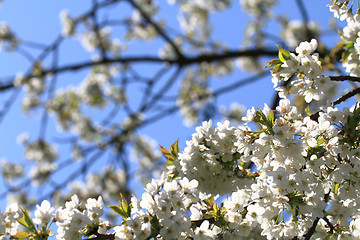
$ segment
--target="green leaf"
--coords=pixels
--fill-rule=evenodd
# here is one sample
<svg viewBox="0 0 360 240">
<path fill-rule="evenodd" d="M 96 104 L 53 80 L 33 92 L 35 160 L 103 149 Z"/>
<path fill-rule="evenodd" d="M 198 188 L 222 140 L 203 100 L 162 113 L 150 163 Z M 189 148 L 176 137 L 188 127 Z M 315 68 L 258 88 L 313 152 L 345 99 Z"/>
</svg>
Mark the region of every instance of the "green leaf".
<svg viewBox="0 0 360 240">
<path fill-rule="evenodd" d="M 132 205 L 127 203 L 126 200 L 122 194 L 120 192 L 121 199 L 120 206 L 118 206 L 112 205 L 108 207 L 118 214 L 125 218 L 127 218 L 131 216 L 131 211 Z"/>
<path fill-rule="evenodd" d="M 120 206 L 110 205 L 109 208 L 118 214 L 124 217 L 126 214 L 121 208 Z"/>
<path fill-rule="evenodd" d="M 131 215 L 131 209 L 132 207 L 131 202 L 129 205 L 126 200 L 122 194 L 120 194 L 122 199 L 121 205 L 123 209 L 123 211 L 125 211 L 127 215 L 127 217 L 130 217 Z"/>
<path fill-rule="evenodd" d="M 310 110 L 308 105 L 307 108 L 305 110 L 306 116 L 310 116 L 309 117 L 311 116 Z"/>
<path fill-rule="evenodd" d="M 274 116 L 274 111 L 271 111 L 269 114 L 268 119 L 272 126 L 273 124 L 274 126 L 275 114 Z"/>
<path fill-rule="evenodd" d="M 218 204 L 217 206 L 216 201 L 213 205 L 213 209 L 215 214 L 217 215 L 219 211 L 220 210 Z"/>
<path fill-rule="evenodd" d="M 173 154 L 160 145 L 160 149 L 163 155 L 169 160 L 174 161 L 176 159 L 174 155 L 173 157 Z"/>
<path fill-rule="evenodd" d="M 278 55 L 281 62 L 285 63 L 285 61 L 290 59 L 290 53 L 289 51 L 282 48 L 278 45 L 275 45 L 279 48 L 279 52 Z"/>
<path fill-rule="evenodd" d="M 273 67 L 279 65 L 280 64 L 281 65 L 284 63 L 279 59 L 274 59 L 269 62 L 266 62 L 269 64 L 264 68 Z"/>
<path fill-rule="evenodd" d="M 173 156 L 176 158 L 179 152 L 178 141 L 180 139 L 178 139 L 174 142 L 176 143 L 174 143 L 170 146 L 170 150 Z"/>
<path fill-rule="evenodd" d="M 274 113 L 272 110 L 269 114 L 269 118 L 265 116 L 265 115 L 262 110 L 258 107 L 257 106 L 256 117 L 254 121 L 255 122 L 257 122 L 267 127 L 267 129 L 270 133 L 270 134 L 274 135 L 275 133 L 272 128 L 273 127 L 274 119 Z"/>
<path fill-rule="evenodd" d="M 333 193 L 337 195 L 338 193 L 338 192 L 340 185 L 339 183 L 334 183 L 333 189 Z"/>
<path fill-rule="evenodd" d="M 174 162 L 177 158 L 179 151 L 178 140 L 176 140 L 170 147 L 170 151 L 166 150 L 165 148 L 160 145 L 160 149 L 163 155 L 167 158 L 166 167 L 168 167 L 174 165 L 173 160 Z"/>
<path fill-rule="evenodd" d="M 24 226 L 31 232 L 36 233 L 36 228 L 33 222 L 32 221 L 32 220 L 27 211 L 26 208 L 24 208 L 20 207 L 20 208 L 23 213 L 23 217 L 19 219 L 17 219 L 18 222 Z"/>
<path fill-rule="evenodd" d="M 26 232 L 17 232 L 16 234 L 12 236 L 12 238 L 19 239 L 24 239 L 29 237 L 30 235 L 31 237 L 31 234 Z"/>
<path fill-rule="evenodd" d="M 323 138 L 321 138 L 317 140 L 317 145 L 319 146 L 323 143 L 327 141 Z"/>
<path fill-rule="evenodd" d="M 277 73 L 282 69 L 281 64 L 279 64 L 275 66 L 271 72 L 272 74 L 276 74 Z"/>
<path fill-rule="evenodd" d="M 15 220 L 17 220 L 17 222 L 18 222 L 22 225 L 26 227 L 28 227 L 28 226 L 24 218 L 20 218 Z"/>
<path fill-rule="evenodd" d="M 257 107 L 256 116 L 256 121 L 254 122 L 264 123 L 264 122 L 266 118 L 266 117 L 265 115 L 259 107 Z"/>
<path fill-rule="evenodd" d="M 347 50 L 342 53 L 342 57 L 343 63 L 346 63 L 349 56 L 351 52 L 350 50 Z"/>
<path fill-rule="evenodd" d="M 214 200 L 214 196 L 212 196 L 204 200 L 209 206 L 213 205 Z"/>
<path fill-rule="evenodd" d="M 351 42 L 347 43 L 345 47 L 348 49 L 354 48 L 354 44 L 356 44 L 354 42 Z"/>
</svg>

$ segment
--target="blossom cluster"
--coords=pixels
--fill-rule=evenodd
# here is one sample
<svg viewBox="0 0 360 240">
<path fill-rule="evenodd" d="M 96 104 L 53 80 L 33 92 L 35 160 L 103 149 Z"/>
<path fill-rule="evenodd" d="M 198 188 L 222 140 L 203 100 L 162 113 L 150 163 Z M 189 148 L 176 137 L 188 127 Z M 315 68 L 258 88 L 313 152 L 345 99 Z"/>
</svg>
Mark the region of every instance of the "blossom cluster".
<svg viewBox="0 0 360 240">
<path fill-rule="evenodd" d="M 210 119 L 209 123 L 204 121 L 202 126 L 196 128 L 196 133 L 193 134 L 191 140 L 187 142 L 187 147 L 185 148 L 183 153 L 179 154 L 180 176 L 183 175 L 190 179 L 196 179 L 199 183 L 198 189 L 202 192 L 204 192 L 223 195 L 232 191 L 234 186 L 247 185 L 246 181 L 242 181 L 242 174 L 246 180 L 249 174 L 246 169 L 247 163 L 245 162 L 239 162 L 239 153 L 236 145 L 237 137 L 236 135 L 241 133 L 236 131 L 237 129 L 228 125 L 230 125 L 229 121 L 225 121 L 222 125 L 220 122 L 216 128 L 212 128 L 212 123 Z M 247 131 L 247 127 L 242 130 Z"/>
<path fill-rule="evenodd" d="M 0 26 L 0 50 L 5 43 L 6 45 L 6 49 L 7 51 L 11 51 L 15 49 L 18 46 L 19 42 L 19 41 L 16 36 L 12 31 L 10 27 L 7 23 L 1 23 Z"/>
<path fill-rule="evenodd" d="M 103 213 L 104 204 L 102 199 L 100 196 L 98 199 L 90 198 L 86 201 L 85 207 L 81 205 L 77 196 L 75 194 L 71 199 L 71 201 L 66 202 L 65 206 L 57 209 L 56 211 L 46 199 L 41 204 L 36 206 L 33 219 L 26 210 L 15 203 L 8 205 L 5 211 L 0 214 L 0 239 L 7 239 L 6 236 L 13 236 L 18 239 L 33 237 L 32 239 L 46 239 L 53 234 L 50 227 L 53 222 L 56 222 L 57 226 L 57 239 L 82 239 L 82 236 L 89 236 L 94 228 L 99 233 L 106 232 L 109 223 L 100 219 Z"/>
<path fill-rule="evenodd" d="M 270 11 L 267 10 L 276 4 L 276 0 L 240 0 L 240 3 L 244 11 L 245 11 L 252 15 L 259 16 L 264 15 L 268 15 Z"/>
<path fill-rule="evenodd" d="M 360 229 L 358 211 L 356 199 L 360 198 L 357 188 L 360 177 L 359 140 L 360 107 L 339 109 L 330 107 L 321 111 L 316 119 L 309 116 L 304 116 L 286 98 L 280 102 L 275 112 L 265 105 L 264 109 L 249 109 L 243 121 L 258 123 L 261 129 L 254 131 L 248 126 L 230 126 L 229 122 L 219 123 L 213 128 L 210 120 L 198 128 L 182 153 L 178 153 L 175 146 L 172 150 L 172 164 L 168 164 L 168 173 L 161 176 L 147 185 L 140 200 L 133 196 L 129 205 L 123 198 L 120 205 L 110 207 L 123 217 L 123 223 L 109 231 L 109 224 L 100 219 L 104 205 L 101 199 L 88 199 L 85 208 L 81 208 L 79 200 L 76 195 L 53 215 L 54 210 L 46 200 L 36 209 L 32 223 L 39 228 L 46 226 L 52 217 L 58 226 L 58 239 L 80 239 L 88 234 L 100 235 L 113 234 L 116 239 L 145 239 L 150 237 L 168 239 L 192 238 L 197 239 L 215 239 L 264 238 L 271 239 L 304 237 L 315 222 L 319 222 L 313 235 L 314 239 L 323 239 L 331 236 L 340 239 L 354 239 L 359 237 Z M 15 235 L 19 227 L 18 223 L 14 226 L 6 227 L 3 234 Z M 18 218 L 27 213 L 20 208 L 14 211 L 14 218 Z M 216 200 L 215 195 L 226 196 Z M 257 171 L 252 171 L 251 164 L 255 167 Z M 290 219 L 286 219 L 286 214 L 291 215 Z M 17 208 L 12 204 L 9 209 Z"/>
<path fill-rule="evenodd" d="M 327 76 L 322 75 L 321 63 L 319 59 L 319 54 L 315 52 L 317 48 L 318 44 L 316 39 L 312 39 L 311 42 L 301 42 L 296 49 L 296 54 L 288 52 L 280 47 L 280 59 L 272 60 L 268 66 L 275 66 L 272 72 L 272 81 L 281 98 L 288 98 L 290 94 L 292 97 L 303 97 L 303 98 L 307 104 L 314 100 L 318 101 L 322 100 L 325 105 L 329 103 L 330 99 L 327 98 L 331 96 L 325 93 L 335 85 Z M 281 81 L 287 81 L 294 76 L 298 78 L 293 80 L 289 83 L 289 86 L 285 87 L 281 86 L 277 87 Z"/>
<path fill-rule="evenodd" d="M 180 25 L 187 35 L 192 38 L 199 39 L 205 39 L 210 36 L 211 30 L 211 24 L 209 20 L 209 14 L 213 12 L 220 11 L 226 9 L 230 6 L 231 1 L 227 0 L 201 0 L 193 1 L 185 0 L 187 1 L 172 0 L 168 0 L 169 4 L 180 3 L 180 12 L 179 19 Z"/>
<path fill-rule="evenodd" d="M 352 7 L 349 9 L 349 1 L 336 1 L 332 4 L 328 5 L 331 12 L 333 12 L 334 16 L 342 21 L 346 20 L 346 25 L 343 29 L 341 36 L 343 42 L 338 44 L 345 49 L 345 53 L 342 60 L 343 61 L 343 65 L 348 73 L 352 76 L 360 76 L 359 64 L 360 54 L 360 35 L 359 37 L 360 29 L 360 12 L 353 13 Z"/>
<path fill-rule="evenodd" d="M 343 239 L 358 237 L 359 230 L 356 201 L 360 196 L 357 190 L 360 168 L 358 130 L 360 111 L 358 107 L 340 110 L 330 107 L 320 113 L 317 119 L 301 115 L 288 99 L 283 99 L 276 110 L 276 114 L 266 106 L 261 110 L 249 109 L 243 120 L 258 123 L 261 129 L 255 132 L 248 126 L 231 127 L 227 121 L 213 128 L 210 120 L 198 128 L 182 153 L 177 154 L 169 171 L 147 185 L 141 199 L 133 197 L 129 206 L 123 199 L 122 207 L 112 207 L 124 217 L 123 224 L 114 228 L 112 233 L 107 232 L 108 228 L 106 223 L 99 219 L 103 212 L 103 203 L 101 199 L 87 199 L 86 209 L 81 210 L 77 196 L 63 207 L 57 210 L 54 218 L 58 226 L 58 239 L 79 239 L 89 233 L 96 234 L 114 234 L 116 239 L 139 239 L 151 237 L 173 238 L 214 239 L 218 237 L 230 239 L 258 237 L 262 236 L 268 239 L 303 237 L 315 221 L 319 221 L 314 234 L 315 239 L 333 236 Z M 53 209 L 47 202 L 43 202 L 34 213 L 33 225 L 40 226 L 47 225 L 52 216 Z M 216 201 L 212 195 L 228 195 L 222 200 Z M 8 229 L 5 234 L 13 235 L 17 230 Z M 258 171 L 251 171 L 250 164 L 254 164 Z M 289 221 L 285 219 L 285 213 L 292 215 Z M 21 216 L 21 212 L 17 211 L 14 218 Z"/>
<path fill-rule="evenodd" d="M 58 154 L 56 148 L 52 145 L 48 144 L 45 140 L 39 139 L 39 140 L 31 142 L 27 140 L 24 141 L 25 149 L 25 158 L 30 161 L 34 162 L 34 166 L 32 168 L 30 172 L 31 179 L 35 184 L 40 185 L 48 180 L 49 175 L 58 168 L 56 161 L 57 157 L 58 159 Z"/>
<path fill-rule="evenodd" d="M 314 22 L 310 21 L 306 25 L 300 21 L 296 20 L 294 20 L 286 23 L 282 32 L 282 36 L 283 36 L 286 42 L 287 46 L 294 48 L 300 43 L 307 40 L 308 38 L 309 37 L 317 39 L 320 35 L 320 29 L 318 24 Z"/>
<path fill-rule="evenodd" d="M 129 40 L 150 40 L 156 37 L 158 33 L 155 29 L 154 25 L 150 24 L 144 17 L 142 13 L 138 10 L 140 9 L 136 9 L 132 12 L 132 16 L 129 19 L 127 26 L 128 30 L 125 38 Z M 145 14 L 150 15 L 156 15 L 158 12 L 158 7 L 154 1 L 138 0 L 135 2 L 141 6 L 141 10 L 144 11 Z M 160 24 L 162 25 L 164 23 L 163 20 Z"/>
</svg>

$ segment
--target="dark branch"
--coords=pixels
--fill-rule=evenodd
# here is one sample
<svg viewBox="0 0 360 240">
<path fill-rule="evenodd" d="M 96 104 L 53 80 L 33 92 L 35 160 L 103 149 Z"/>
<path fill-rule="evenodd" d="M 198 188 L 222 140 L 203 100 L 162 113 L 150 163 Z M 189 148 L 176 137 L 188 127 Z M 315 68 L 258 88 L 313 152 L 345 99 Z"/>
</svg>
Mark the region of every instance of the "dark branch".
<svg viewBox="0 0 360 240">
<path fill-rule="evenodd" d="M 165 58 L 160 58 L 156 56 L 139 56 L 141 57 L 134 56 L 118 58 L 108 59 L 104 59 L 100 61 L 87 61 L 80 63 L 70 64 L 55 68 L 47 69 L 43 70 L 40 76 L 34 75 L 26 75 L 25 77 L 29 78 L 34 77 L 43 77 L 49 74 L 57 74 L 66 72 L 71 71 L 75 71 L 94 66 L 99 65 L 113 64 L 117 63 L 121 64 L 134 63 L 162 63 L 173 64 L 181 66 L 186 66 L 203 62 L 208 62 L 208 63 L 245 56 L 259 57 L 262 56 L 277 56 L 279 50 L 263 49 L 253 49 L 251 50 L 229 51 L 221 53 L 214 53 L 202 54 L 192 57 L 185 57 L 181 59 Z M 0 84 L 0 91 L 8 90 L 14 87 L 12 80 L 11 82 Z"/>
<path fill-rule="evenodd" d="M 180 59 L 184 57 L 180 50 L 179 49 L 166 33 L 163 30 L 159 25 L 155 23 L 147 13 L 143 10 L 141 6 L 134 1 L 132 0 L 128 0 L 129 3 L 135 8 L 139 11 L 142 16 L 149 24 L 153 26 L 157 33 L 169 44 L 170 44 L 174 51 L 175 51 L 177 55 Z"/>
<path fill-rule="evenodd" d="M 330 234 L 333 234 L 335 230 L 334 225 L 333 227 L 333 223 L 332 225 L 331 223 L 326 216 L 322 218 L 328 225 L 330 229 L 331 233 L 330 231 Z"/>
<path fill-rule="evenodd" d="M 331 81 L 347 81 L 360 82 L 360 78 L 358 77 L 343 75 L 339 76 L 329 76 Z"/>
<path fill-rule="evenodd" d="M 301 0 L 296 0 L 296 2 L 300 11 L 301 15 L 303 19 L 303 23 L 306 30 L 306 36 L 308 41 L 310 41 L 314 37 L 312 33 L 308 27 L 309 17 L 304 5 L 303 1 Z"/>
<path fill-rule="evenodd" d="M 360 93 L 360 87 L 358 88 L 356 88 L 342 96 L 333 102 L 332 105 L 334 106 L 343 102 L 359 93 Z"/>
<path fill-rule="evenodd" d="M 311 237 L 315 232 L 316 227 L 320 219 L 318 218 L 317 217 L 312 226 L 308 231 L 305 236 L 304 240 L 310 240 Z"/>
</svg>

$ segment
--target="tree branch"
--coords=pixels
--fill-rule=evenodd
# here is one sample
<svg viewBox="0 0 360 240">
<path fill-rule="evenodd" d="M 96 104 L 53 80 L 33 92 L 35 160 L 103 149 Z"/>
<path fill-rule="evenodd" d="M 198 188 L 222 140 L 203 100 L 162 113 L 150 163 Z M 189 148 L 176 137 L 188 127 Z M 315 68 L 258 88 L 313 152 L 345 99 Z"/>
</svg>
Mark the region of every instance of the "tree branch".
<svg viewBox="0 0 360 240">
<path fill-rule="evenodd" d="M 334 227 L 331 223 L 326 216 L 322 218 L 328 225 L 330 229 L 330 233 L 333 234 L 335 229 L 334 228 Z"/>
<path fill-rule="evenodd" d="M 301 0 L 296 0 L 296 2 L 300 11 L 301 15 L 303 19 L 303 23 L 306 31 L 306 36 L 308 41 L 310 41 L 314 37 L 308 26 L 309 21 L 309 17 L 304 5 L 303 1 Z"/>
<path fill-rule="evenodd" d="M 332 103 L 332 106 L 334 106 L 343 102 L 359 93 L 360 93 L 360 87 L 359 87 L 357 88 L 356 88 L 342 96 L 336 100 Z"/>
<path fill-rule="evenodd" d="M 317 217 L 312 226 L 308 231 L 305 236 L 304 240 L 310 240 L 311 237 L 315 232 L 316 227 L 320 219 L 318 218 Z"/>
<path fill-rule="evenodd" d="M 180 59 L 184 57 L 180 50 L 179 49 L 166 33 L 163 30 L 159 25 L 155 23 L 147 13 L 143 10 L 141 6 L 136 3 L 136 2 L 132 0 L 128 0 L 128 1 L 133 7 L 137 9 L 146 21 L 155 28 L 156 32 L 161 36 L 162 36 L 165 41 L 169 44 L 170 44 L 173 49 L 176 53 L 178 57 Z"/>
<path fill-rule="evenodd" d="M 180 59 L 166 58 L 162 58 L 155 56 L 133 56 L 117 58 L 109 59 L 103 59 L 99 61 L 88 61 L 72 64 L 65 65 L 61 67 L 46 69 L 42 70 L 41 75 L 32 75 L 30 74 L 25 76 L 26 78 L 37 77 L 43 77 L 49 74 L 56 74 L 71 71 L 75 71 L 94 66 L 98 65 L 102 65 L 118 63 L 120 64 L 135 63 L 162 63 L 173 64 L 181 66 L 186 66 L 203 62 L 208 62 L 208 63 L 245 56 L 259 57 L 262 56 L 278 56 L 278 50 L 266 49 L 253 49 L 251 50 L 244 50 L 230 51 L 219 53 L 208 53 L 202 54 L 192 57 L 185 57 Z M 11 81 L 7 80 L 9 82 L 0 84 L 0 91 L 4 91 L 10 89 L 14 87 L 12 80 Z"/>
<path fill-rule="evenodd" d="M 351 76 L 347 75 L 341 75 L 339 76 L 329 76 L 331 81 L 347 81 L 360 82 L 360 78 L 358 77 Z"/>
</svg>

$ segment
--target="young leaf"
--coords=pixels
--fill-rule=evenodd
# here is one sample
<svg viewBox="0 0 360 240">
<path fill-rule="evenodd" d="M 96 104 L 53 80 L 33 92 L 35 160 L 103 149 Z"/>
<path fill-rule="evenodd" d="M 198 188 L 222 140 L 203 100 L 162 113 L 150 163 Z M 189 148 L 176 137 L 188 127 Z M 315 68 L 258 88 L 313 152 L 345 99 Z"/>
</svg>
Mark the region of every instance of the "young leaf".
<svg viewBox="0 0 360 240">
<path fill-rule="evenodd" d="M 269 114 L 268 119 L 272 126 L 273 125 L 274 125 L 275 118 L 274 111 L 271 111 Z"/>
<path fill-rule="evenodd" d="M 175 159 L 175 158 L 172 154 L 171 152 L 170 152 L 160 145 L 160 148 L 163 155 L 169 160 L 174 161 Z"/>
<path fill-rule="evenodd" d="M 349 49 L 347 50 L 342 53 L 342 57 L 341 57 L 343 61 L 343 63 L 346 63 L 349 56 L 351 52 Z"/>
<path fill-rule="evenodd" d="M 289 51 L 284 49 L 277 45 L 275 45 L 279 48 L 279 52 L 278 55 L 281 62 L 285 63 L 285 61 L 290 59 L 290 53 Z"/>
<path fill-rule="evenodd" d="M 132 208 L 131 202 L 129 205 L 123 195 L 120 193 L 122 201 L 121 199 L 121 206 L 124 212 L 126 213 L 127 217 L 130 217 L 131 215 L 131 206 Z"/>
<path fill-rule="evenodd" d="M 257 107 L 256 115 L 256 119 L 257 121 L 255 122 L 258 122 L 262 124 L 265 122 L 266 117 L 265 115 L 259 107 Z"/>
<path fill-rule="evenodd" d="M 31 236 L 31 234 L 26 232 L 17 232 L 16 234 L 12 236 L 12 238 L 19 239 L 23 239 L 27 238 Z"/>
<path fill-rule="evenodd" d="M 177 158 L 178 152 L 179 154 L 178 140 L 176 140 L 170 147 L 170 152 L 160 145 L 160 148 L 163 155 L 168 159 L 166 163 L 166 167 L 168 167 L 174 165 L 173 160 L 174 162 Z"/>
<path fill-rule="evenodd" d="M 339 183 L 335 183 L 333 187 L 333 192 L 336 196 L 338 193 L 338 192 L 340 185 Z"/>
<path fill-rule="evenodd" d="M 345 47 L 348 49 L 354 48 L 354 44 L 356 44 L 354 42 L 351 42 L 347 43 Z"/>
<path fill-rule="evenodd" d="M 269 114 L 269 118 L 265 116 L 265 115 L 262 110 L 258 107 L 257 106 L 256 116 L 256 120 L 253 122 L 257 122 L 267 127 L 267 129 L 273 136 L 275 133 L 272 128 L 273 127 L 274 119 L 274 115 L 273 111 Z"/>
<path fill-rule="evenodd" d="M 125 199 L 121 193 L 120 192 L 121 199 L 120 206 L 118 206 L 112 205 L 108 207 L 118 214 L 125 218 L 130 217 L 131 215 L 131 209 L 132 205 L 127 203 Z"/>
<path fill-rule="evenodd" d="M 124 211 L 122 210 L 120 206 L 110 205 L 109 208 L 121 216 L 125 217 L 124 216 L 126 215 Z"/>
<path fill-rule="evenodd" d="M 219 207 L 216 203 L 216 201 L 213 205 L 213 209 L 216 215 L 219 211 Z"/>
<path fill-rule="evenodd" d="M 281 64 L 279 64 L 275 66 L 271 72 L 272 74 L 276 74 L 277 73 L 282 69 Z"/>
<path fill-rule="evenodd" d="M 32 220 L 27 211 L 26 208 L 21 208 L 20 206 L 20 208 L 23 213 L 23 217 L 19 219 L 17 219 L 18 222 L 24 226 L 31 232 L 36 233 L 36 229 L 34 223 L 33 224 Z"/>
<path fill-rule="evenodd" d="M 174 143 L 170 146 L 170 150 L 173 156 L 176 158 L 179 152 L 178 141 L 180 139 L 178 139 L 174 142 L 176 143 Z"/>
<path fill-rule="evenodd" d="M 319 146 L 323 143 L 327 141 L 322 137 L 318 139 L 317 142 L 318 147 Z"/>
<path fill-rule="evenodd" d="M 272 67 L 280 64 L 281 65 L 284 63 L 279 59 L 274 59 L 269 62 L 266 62 L 269 64 L 264 68 Z"/>
</svg>

